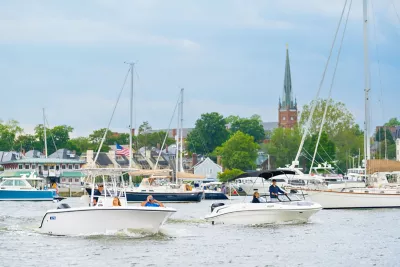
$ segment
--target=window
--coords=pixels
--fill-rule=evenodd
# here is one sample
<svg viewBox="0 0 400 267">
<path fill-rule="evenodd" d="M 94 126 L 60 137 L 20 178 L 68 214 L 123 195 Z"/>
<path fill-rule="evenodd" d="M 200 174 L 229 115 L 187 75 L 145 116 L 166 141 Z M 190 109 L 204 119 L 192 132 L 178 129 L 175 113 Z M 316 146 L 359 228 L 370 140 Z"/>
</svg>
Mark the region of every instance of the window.
<svg viewBox="0 0 400 267">
<path fill-rule="evenodd" d="M 77 164 L 75 164 L 75 169 L 79 169 L 79 165 Z"/>
<path fill-rule="evenodd" d="M 75 179 L 76 184 L 77 183 L 80 182 L 80 179 Z"/>
<path fill-rule="evenodd" d="M 4 186 L 13 186 L 13 184 L 14 180 L 7 180 L 1 185 Z"/>
<path fill-rule="evenodd" d="M 23 169 L 23 165 L 21 164 L 19 164 L 18 167 L 18 169 Z"/>
<path fill-rule="evenodd" d="M 209 169 L 209 174 L 212 174 L 212 169 Z"/>
<path fill-rule="evenodd" d="M 60 181 L 65 182 L 66 182 L 66 179 L 65 178 L 61 178 L 63 179 Z"/>
<path fill-rule="evenodd" d="M 60 166 L 58 164 L 56 167 L 56 171 L 59 171 L 60 170 Z"/>
<path fill-rule="evenodd" d="M 46 166 L 43 167 L 44 171 L 48 171 L 48 166 L 44 165 Z"/>
<path fill-rule="evenodd" d="M 70 177 L 69 182 L 70 183 L 72 183 L 72 179 Z"/>
<path fill-rule="evenodd" d="M 294 119 L 295 118 L 291 116 L 290 119 L 291 120 L 293 121 Z"/>
<path fill-rule="evenodd" d="M 62 169 L 66 169 L 66 165 L 64 164 L 62 164 L 61 167 Z"/>
<path fill-rule="evenodd" d="M 15 186 L 25 186 L 27 185 L 23 182 L 25 181 L 19 180 L 15 180 L 14 183 Z"/>
<path fill-rule="evenodd" d="M 25 164 L 25 169 L 29 169 L 29 164 Z"/>
<path fill-rule="evenodd" d="M 31 169 L 36 169 L 36 165 L 34 164 L 32 164 L 31 167 Z"/>
<path fill-rule="evenodd" d="M 73 165 L 71 164 L 69 164 L 68 167 L 68 169 L 73 169 Z"/>
<path fill-rule="evenodd" d="M 284 120 L 286 120 L 286 117 L 284 116 L 281 118 Z"/>
</svg>

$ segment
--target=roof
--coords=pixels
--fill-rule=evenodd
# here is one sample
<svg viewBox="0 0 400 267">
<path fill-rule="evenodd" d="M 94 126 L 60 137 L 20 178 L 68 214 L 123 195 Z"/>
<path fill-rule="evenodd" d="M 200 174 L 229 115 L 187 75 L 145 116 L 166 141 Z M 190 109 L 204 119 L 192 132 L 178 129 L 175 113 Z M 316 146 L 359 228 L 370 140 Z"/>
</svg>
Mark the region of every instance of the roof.
<svg viewBox="0 0 400 267">
<path fill-rule="evenodd" d="M 40 158 L 43 154 L 38 150 L 29 150 L 29 151 L 25 153 L 24 157 L 29 158 Z"/>
<path fill-rule="evenodd" d="M 18 153 L 14 151 L 0 151 L 0 163 L 3 162 L 5 162 L 13 160 L 19 159 L 19 153 Z"/>
<path fill-rule="evenodd" d="M 81 172 L 68 171 L 64 171 L 61 176 L 62 177 L 84 177 L 85 175 Z"/>
<path fill-rule="evenodd" d="M 62 164 L 83 164 L 86 162 L 83 160 L 69 159 L 49 158 L 22 158 L 24 159 L 10 160 L 12 161 L 2 162 L 1 165 L 8 164 L 23 164 L 27 163 L 34 164 L 43 164 L 47 163 Z"/>
<path fill-rule="evenodd" d="M 0 178 L 15 177 L 19 177 L 23 175 L 30 175 L 31 171 L 5 171 L 1 173 L 0 174 Z"/>
<path fill-rule="evenodd" d="M 63 149 L 59 149 L 55 152 L 48 156 L 50 158 L 67 159 L 79 159 L 79 157 L 74 152 L 64 148 Z"/>
<path fill-rule="evenodd" d="M 278 128 L 278 122 L 263 122 L 261 123 L 264 129 L 264 131 L 271 131 L 275 129 L 276 128 Z"/>
<path fill-rule="evenodd" d="M 209 162 L 222 168 L 223 167 L 217 164 L 212 160 L 208 157 L 204 159 L 199 162 L 195 165 L 194 164 L 193 168 L 197 168 L 198 167 L 202 164 L 206 162 Z"/>
</svg>

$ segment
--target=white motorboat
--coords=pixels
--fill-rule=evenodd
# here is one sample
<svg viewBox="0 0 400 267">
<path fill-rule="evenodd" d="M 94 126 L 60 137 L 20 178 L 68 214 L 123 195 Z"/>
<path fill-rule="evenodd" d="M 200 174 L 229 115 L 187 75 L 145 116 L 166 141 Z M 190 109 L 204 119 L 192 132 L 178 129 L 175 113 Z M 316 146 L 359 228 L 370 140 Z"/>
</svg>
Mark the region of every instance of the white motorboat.
<svg viewBox="0 0 400 267">
<path fill-rule="evenodd" d="M 237 203 L 225 205 L 224 203 L 214 203 L 211 207 L 211 214 L 207 215 L 205 219 L 214 223 L 217 222 L 229 224 L 265 224 L 290 222 L 301 223 L 307 222 L 312 215 L 319 211 L 322 207 L 317 203 L 300 200 L 296 195 L 279 195 L 275 202 L 270 200 L 265 203 Z M 259 172 L 258 177 L 262 177 L 267 180 L 284 172 L 287 174 L 291 174 L 294 172 L 278 170 L 276 171 L 269 171 Z M 254 177 L 254 173 L 248 174 Z M 241 175 L 239 178 L 244 176 Z"/>
<path fill-rule="evenodd" d="M 102 174 L 105 194 L 98 196 L 91 195 L 90 204 L 82 207 L 72 208 L 67 203 L 62 204 L 56 209 L 47 211 L 41 222 L 40 231 L 47 234 L 58 235 L 76 235 L 101 234 L 128 229 L 132 229 L 152 233 L 156 233 L 165 222 L 176 210 L 168 207 L 154 207 L 128 206 L 124 192 L 116 188 L 115 178 L 118 174 L 122 176 L 125 173 L 134 171 L 131 169 L 83 169 L 82 172 L 89 172 L 88 176 L 95 177 Z M 106 187 L 104 175 L 112 176 L 114 185 L 112 190 Z M 116 196 L 120 202 L 120 206 L 113 206 L 113 201 Z M 98 198 L 97 205 L 93 205 L 95 196 Z M 117 196 L 114 192 L 118 192 Z"/>
</svg>

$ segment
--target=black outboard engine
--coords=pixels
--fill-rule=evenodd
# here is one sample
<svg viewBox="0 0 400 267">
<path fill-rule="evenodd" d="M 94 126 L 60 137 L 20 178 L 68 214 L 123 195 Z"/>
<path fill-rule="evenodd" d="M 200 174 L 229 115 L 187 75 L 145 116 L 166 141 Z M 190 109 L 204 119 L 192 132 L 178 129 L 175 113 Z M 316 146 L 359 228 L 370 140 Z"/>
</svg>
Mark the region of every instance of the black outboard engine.
<svg viewBox="0 0 400 267">
<path fill-rule="evenodd" d="M 223 206 L 225 204 L 223 203 L 213 203 L 211 206 L 211 212 L 213 212 L 213 210 L 217 207 Z"/>
<path fill-rule="evenodd" d="M 71 208 L 67 203 L 63 203 L 61 204 L 56 208 L 59 209 L 66 209 Z"/>
</svg>

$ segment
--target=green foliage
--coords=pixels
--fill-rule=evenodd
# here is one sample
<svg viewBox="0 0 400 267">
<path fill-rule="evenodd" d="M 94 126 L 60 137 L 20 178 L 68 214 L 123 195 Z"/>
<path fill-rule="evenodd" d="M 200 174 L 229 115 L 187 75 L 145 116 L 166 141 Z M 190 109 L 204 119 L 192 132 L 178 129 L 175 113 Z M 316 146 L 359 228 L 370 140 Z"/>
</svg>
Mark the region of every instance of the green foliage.
<svg viewBox="0 0 400 267">
<path fill-rule="evenodd" d="M 340 102 L 335 102 L 331 99 L 329 102 L 329 106 L 327 112 L 323 129 L 327 133 L 329 138 L 333 138 L 345 130 L 354 126 L 354 116 L 347 109 L 344 103 Z M 316 103 L 316 106 L 311 123 L 311 126 L 309 130 L 310 135 L 318 134 L 327 101 L 323 99 L 319 99 Z M 304 105 L 301 114 L 300 125 L 305 126 L 307 121 L 310 114 L 311 109 L 309 105 Z M 314 101 L 312 101 L 311 106 L 316 102 Z"/>
<path fill-rule="evenodd" d="M 261 120 L 258 115 L 253 115 L 253 117 L 249 119 L 245 118 L 238 118 L 234 121 L 233 121 L 229 130 L 233 133 L 240 131 L 251 136 L 253 136 L 255 141 L 258 142 L 262 142 L 265 138 L 265 134 L 264 129 L 261 123 Z"/>
<path fill-rule="evenodd" d="M 70 126 L 64 125 L 59 125 L 61 126 L 56 126 L 53 128 L 46 128 L 46 134 L 48 153 L 49 155 L 53 153 L 58 149 L 64 148 L 67 146 L 69 139 L 69 135 L 73 130 L 74 129 Z M 44 129 L 42 124 L 40 124 L 35 127 L 35 135 L 37 139 L 37 140 L 41 146 L 40 150 L 44 151 Z"/>
<path fill-rule="evenodd" d="M 375 141 L 380 142 L 386 140 L 388 144 L 393 144 L 394 142 L 392 134 L 389 128 L 385 127 L 379 127 L 378 130 L 375 135 Z"/>
<path fill-rule="evenodd" d="M 332 140 L 329 139 L 327 133 L 323 131 L 321 135 L 317 151 L 315 158 L 314 166 L 317 166 L 319 162 L 320 163 L 327 162 L 333 165 L 334 162 L 336 158 L 336 147 Z M 305 150 L 309 153 L 306 153 L 309 160 L 313 160 L 312 159 L 318 138 L 318 134 L 314 134 L 311 138 L 307 140 L 307 142 L 305 146 Z M 308 170 L 310 168 L 311 162 L 309 161 L 308 160 L 306 165 Z"/>
<path fill-rule="evenodd" d="M 156 131 L 158 132 L 147 133 L 143 133 L 133 137 L 133 142 L 136 149 L 136 150 L 142 147 L 150 148 L 155 147 L 157 147 L 157 144 L 161 146 L 164 140 L 166 133 L 167 132 L 161 131 Z M 166 145 L 170 145 L 175 143 L 175 141 L 173 138 L 167 137 L 166 141 Z"/>
<path fill-rule="evenodd" d="M 215 153 L 222 156 L 222 163 L 225 168 L 232 169 L 237 168 L 235 169 L 247 170 L 255 168 L 255 161 L 257 157 L 257 152 L 259 145 L 254 142 L 254 137 L 243 133 L 241 131 L 237 131 L 236 133 L 232 135 L 230 139 L 223 143 L 222 146 L 217 148 Z"/>
<path fill-rule="evenodd" d="M 243 170 L 237 169 L 225 169 L 224 172 L 220 173 L 218 173 L 218 178 L 220 182 L 227 182 L 227 181 L 236 177 L 245 172 L 241 171 Z"/>
<path fill-rule="evenodd" d="M 216 112 L 206 113 L 201 115 L 201 118 L 196 121 L 195 128 L 188 134 L 186 142 L 188 150 L 194 153 L 203 154 L 208 154 L 212 152 L 215 148 L 219 146 L 228 139 L 229 133 L 226 127 L 226 121 L 223 116 Z"/>
<path fill-rule="evenodd" d="M 92 150 L 96 152 L 98 148 L 98 144 L 95 144 L 91 142 L 89 138 L 85 137 L 78 137 L 69 140 L 65 148 L 66 148 L 72 151 L 76 151 L 77 154 L 80 155 L 87 152 L 87 150 Z M 101 150 L 101 152 L 108 152 L 109 148 L 108 146 L 103 146 Z"/>
<path fill-rule="evenodd" d="M 4 123 L 0 120 L 0 151 L 9 151 L 13 149 L 15 144 L 14 143 L 15 140 L 17 135 L 18 134 L 22 132 L 22 128 L 19 126 L 18 122 L 14 120 L 7 121 L 9 122 Z"/>
<path fill-rule="evenodd" d="M 400 126 L 400 121 L 395 117 L 393 118 L 391 118 L 386 124 L 385 122 L 384 126 L 394 127 L 392 126 Z"/>
<path fill-rule="evenodd" d="M 26 135 L 21 134 L 21 135 L 18 136 L 15 141 L 15 145 L 14 149 L 22 151 L 23 150 L 27 151 L 32 150 L 42 150 L 40 149 L 44 146 L 40 144 L 40 143 L 35 135 L 26 134 Z"/>
<path fill-rule="evenodd" d="M 290 163 L 294 160 L 300 144 L 301 138 L 301 133 L 298 127 L 294 127 L 293 129 L 287 128 L 277 128 L 272 131 L 270 141 L 268 144 L 262 146 L 263 150 L 268 154 L 274 159 L 274 167 L 283 167 Z"/>
</svg>

